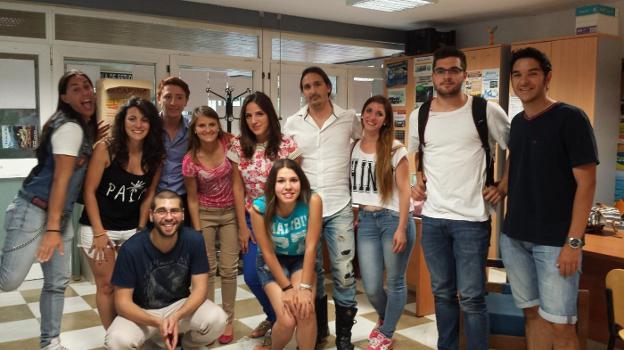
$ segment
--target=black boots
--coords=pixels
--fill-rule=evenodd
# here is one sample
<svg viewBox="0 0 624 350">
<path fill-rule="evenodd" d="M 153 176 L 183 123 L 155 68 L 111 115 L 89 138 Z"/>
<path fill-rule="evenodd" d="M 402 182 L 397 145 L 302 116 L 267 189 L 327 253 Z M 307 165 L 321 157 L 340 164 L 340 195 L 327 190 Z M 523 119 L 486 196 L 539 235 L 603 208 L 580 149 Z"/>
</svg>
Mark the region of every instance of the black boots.
<svg viewBox="0 0 624 350">
<path fill-rule="evenodd" d="M 325 340 L 329 335 L 328 319 L 327 298 L 327 294 L 321 298 L 317 298 L 315 301 L 315 307 L 317 327 L 317 332 L 316 343 L 317 345 L 325 341 Z"/>
<path fill-rule="evenodd" d="M 351 332 L 353 325 L 355 322 L 354 318 L 355 318 L 357 312 L 357 308 L 353 307 L 345 307 L 336 305 L 336 346 L 338 350 L 352 350 L 355 348 L 351 342 Z"/>
</svg>

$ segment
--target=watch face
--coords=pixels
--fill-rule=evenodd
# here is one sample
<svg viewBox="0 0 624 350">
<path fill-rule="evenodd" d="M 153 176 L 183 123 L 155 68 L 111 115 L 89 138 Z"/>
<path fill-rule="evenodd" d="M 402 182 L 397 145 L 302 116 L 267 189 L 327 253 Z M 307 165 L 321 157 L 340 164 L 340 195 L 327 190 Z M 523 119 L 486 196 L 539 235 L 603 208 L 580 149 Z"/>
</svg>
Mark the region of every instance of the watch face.
<svg viewBox="0 0 624 350">
<path fill-rule="evenodd" d="M 573 248 L 578 248 L 582 247 L 582 240 L 581 240 L 577 238 L 570 238 L 568 242 L 569 242 L 569 245 Z"/>
</svg>

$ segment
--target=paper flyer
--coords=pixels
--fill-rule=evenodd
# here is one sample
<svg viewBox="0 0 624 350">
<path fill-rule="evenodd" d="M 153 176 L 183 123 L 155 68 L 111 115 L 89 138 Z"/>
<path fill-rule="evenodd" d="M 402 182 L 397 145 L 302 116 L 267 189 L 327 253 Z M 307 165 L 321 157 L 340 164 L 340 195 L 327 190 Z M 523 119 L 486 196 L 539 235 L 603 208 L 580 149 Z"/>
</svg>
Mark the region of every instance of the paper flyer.
<svg viewBox="0 0 624 350">
<path fill-rule="evenodd" d="M 467 71 L 467 77 L 464 83 L 464 91 L 467 95 L 476 96 L 482 96 L 482 85 L 483 87 L 482 78 L 482 71 L 480 70 Z"/>
<path fill-rule="evenodd" d="M 512 119 L 519 113 L 523 111 L 524 109 L 521 100 L 516 96 L 512 94 L 511 93 L 509 97 L 508 108 L 508 116 Z"/>
<path fill-rule="evenodd" d="M 397 128 L 404 128 L 406 125 L 406 112 L 404 111 L 396 111 L 393 113 L 394 117 L 394 126 Z"/>
<path fill-rule="evenodd" d="M 406 97 L 406 92 L 404 88 L 400 88 L 396 89 L 388 89 L 388 98 L 392 105 L 393 106 L 403 106 L 405 105 Z"/>
<path fill-rule="evenodd" d="M 433 56 L 425 56 L 421 57 L 418 57 L 414 58 L 414 76 L 429 76 L 429 78 L 432 74 Z"/>
<path fill-rule="evenodd" d="M 407 85 L 408 79 L 408 63 L 406 60 L 401 62 L 391 63 L 387 64 L 387 75 L 386 86 L 389 87 L 404 85 Z"/>
<path fill-rule="evenodd" d="M 483 91 L 482 95 L 485 99 L 490 100 L 499 100 L 499 79 L 500 73 L 499 69 L 487 69 L 482 71 L 482 81 Z"/>
</svg>

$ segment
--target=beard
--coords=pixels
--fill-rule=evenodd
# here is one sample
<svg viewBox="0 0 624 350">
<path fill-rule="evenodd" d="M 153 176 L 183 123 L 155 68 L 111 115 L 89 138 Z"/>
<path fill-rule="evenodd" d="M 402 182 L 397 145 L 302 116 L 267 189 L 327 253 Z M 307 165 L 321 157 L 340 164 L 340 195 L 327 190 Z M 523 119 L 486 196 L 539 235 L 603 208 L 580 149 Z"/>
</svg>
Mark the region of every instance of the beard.
<svg viewBox="0 0 624 350">
<path fill-rule="evenodd" d="M 159 236 L 162 238 L 166 238 L 167 239 L 176 236 L 179 232 L 181 223 L 180 225 L 179 221 L 178 223 L 175 227 L 173 234 L 168 234 L 163 231 L 160 224 L 154 224 L 154 228 Z"/>
<path fill-rule="evenodd" d="M 462 91 L 462 84 L 458 84 L 450 90 L 444 90 L 435 86 L 434 87 L 435 90 L 438 96 L 445 97 L 453 97 L 459 95 Z"/>
</svg>

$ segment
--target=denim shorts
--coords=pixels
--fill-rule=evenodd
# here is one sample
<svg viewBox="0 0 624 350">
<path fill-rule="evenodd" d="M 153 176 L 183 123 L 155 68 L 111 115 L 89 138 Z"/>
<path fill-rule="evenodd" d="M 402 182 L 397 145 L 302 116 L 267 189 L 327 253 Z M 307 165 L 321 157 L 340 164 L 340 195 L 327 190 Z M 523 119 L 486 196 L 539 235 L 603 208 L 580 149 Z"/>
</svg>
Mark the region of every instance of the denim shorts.
<svg viewBox="0 0 624 350">
<path fill-rule="evenodd" d="M 540 245 L 511 238 L 503 233 L 500 237 L 500 248 L 516 306 L 523 309 L 539 305 L 539 313 L 541 317 L 550 322 L 558 324 L 575 324 L 577 320 L 577 303 L 580 275 L 580 270 L 569 276 L 565 277 L 560 275 L 557 261 L 562 247 Z"/>
<path fill-rule="evenodd" d="M 276 255 L 284 273 L 289 280 L 295 272 L 303 269 L 304 255 Z M 256 259 L 256 264 L 258 276 L 263 287 L 267 284 L 275 281 L 275 279 L 269 268 L 266 264 L 263 258 L 261 253 L 259 252 Z"/>
</svg>

